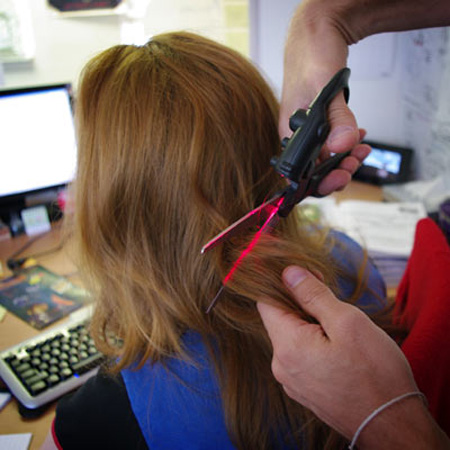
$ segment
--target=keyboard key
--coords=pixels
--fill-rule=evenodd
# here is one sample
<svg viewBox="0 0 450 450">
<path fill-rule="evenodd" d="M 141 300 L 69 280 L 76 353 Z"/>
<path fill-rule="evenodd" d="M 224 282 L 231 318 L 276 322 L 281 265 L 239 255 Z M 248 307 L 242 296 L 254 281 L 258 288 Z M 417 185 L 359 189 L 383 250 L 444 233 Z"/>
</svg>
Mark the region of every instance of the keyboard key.
<svg viewBox="0 0 450 450">
<path fill-rule="evenodd" d="M 38 395 L 40 393 L 45 390 L 47 386 L 45 382 L 44 381 L 40 381 L 31 386 L 29 386 L 29 392 L 34 396 Z"/>
<path fill-rule="evenodd" d="M 38 366 L 38 369 L 41 371 L 47 370 L 49 369 L 49 365 L 45 362 L 44 362 L 42 363 Z"/>
<path fill-rule="evenodd" d="M 47 384 L 50 386 L 54 386 L 60 382 L 61 381 L 59 376 L 56 374 L 51 374 L 47 379 Z"/>
<path fill-rule="evenodd" d="M 44 380 L 50 375 L 46 372 L 41 372 L 37 373 L 32 377 L 25 380 L 25 384 L 31 386 L 31 385 L 35 385 L 38 381 Z"/>
<path fill-rule="evenodd" d="M 15 368 L 16 372 L 20 374 L 31 368 L 30 364 L 28 363 L 22 363 Z"/>
<path fill-rule="evenodd" d="M 104 360 L 104 356 L 102 354 L 98 353 L 98 354 L 90 356 L 90 357 L 81 361 L 77 363 L 72 366 L 74 373 L 76 373 L 80 375 L 87 372 L 88 371 L 94 367 L 99 364 Z"/>
<path fill-rule="evenodd" d="M 58 366 L 51 366 L 50 368 L 49 366 L 48 372 L 52 374 L 59 373 L 60 369 Z"/>
<path fill-rule="evenodd" d="M 30 354 L 32 358 L 36 358 L 40 357 L 41 353 L 40 349 L 37 349 L 33 350 Z"/>
<path fill-rule="evenodd" d="M 60 371 L 60 373 L 61 379 L 65 379 L 71 377 L 73 373 L 71 369 L 69 368 L 65 368 Z"/>
<path fill-rule="evenodd" d="M 16 368 L 21 364 L 21 361 L 15 356 L 10 356 L 12 357 L 8 357 L 7 361 L 10 366 L 15 369 Z"/>
<path fill-rule="evenodd" d="M 48 361 L 48 364 L 51 366 L 57 366 L 59 362 L 59 359 L 54 357 L 52 358 Z"/>
<path fill-rule="evenodd" d="M 26 381 L 28 379 L 32 377 L 38 373 L 35 369 L 31 368 L 33 369 L 26 370 L 26 371 L 21 373 L 20 376 L 22 379 Z"/>
<path fill-rule="evenodd" d="M 31 360 L 31 364 L 33 367 L 37 367 L 42 363 L 40 359 L 38 358 L 34 358 Z"/>
</svg>

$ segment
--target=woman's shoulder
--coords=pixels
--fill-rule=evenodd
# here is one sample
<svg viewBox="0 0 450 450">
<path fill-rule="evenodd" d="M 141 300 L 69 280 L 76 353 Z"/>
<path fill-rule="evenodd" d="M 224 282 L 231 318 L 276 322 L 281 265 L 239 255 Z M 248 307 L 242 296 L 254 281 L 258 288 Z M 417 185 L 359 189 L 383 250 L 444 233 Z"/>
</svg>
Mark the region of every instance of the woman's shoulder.
<svg viewBox="0 0 450 450">
<path fill-rule="evenodd" d="M 146 449 L 147 447 L 137 422 L 133 414 L 121 374 L 113 375 L 101 370 L 97 375 L 91 378 L 77 391 L 64 397 L 58 402 L 54 424 L 54 432 L 62 449 L 95 449 L 99 448 L 118 449 L 128 448 L 139 449 Z"/>
<path fill-rule="evenodd" d="M 364 249 L 353 239 L 344 233 L 336 230 L 330 230 L 328 240 L 331 246 L 331 256 L 338 268 L 339 275 L 338 284 L 342 295 L 349 297 L 353 292 L 355 285 L 351 278 L 356 278 L 361 274 L 361 270 L 364 269 L 362 275 L 366 282 L 367 288 L 361 297 L 357 300 L 357 305 L 361 307 L 374 307 L 374 309 L 380 309 L 385 306 L 386 290 L 386 285 L 379 271 Z"/>
</svg>

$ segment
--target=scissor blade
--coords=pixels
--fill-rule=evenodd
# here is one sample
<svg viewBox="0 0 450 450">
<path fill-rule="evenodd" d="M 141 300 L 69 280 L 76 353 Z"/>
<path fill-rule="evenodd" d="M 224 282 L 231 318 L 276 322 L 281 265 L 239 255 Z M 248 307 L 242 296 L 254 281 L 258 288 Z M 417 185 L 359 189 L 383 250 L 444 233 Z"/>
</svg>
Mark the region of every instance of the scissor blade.
<svg viewBox="0 0 450 450">
<path fill-rule="evenodd" d="M 278 193 L 272 198 L 248 213 L 244 216 L 232 224 L 213 238 L 202 247 L 201 252 L 203 254 L 214 248 L 221 243 L 240 233 L 254 225 L 266 221 L 273 210 L 275 204 L 282 195 L 282 193 Z"/>
<path fill-rule="evenodd" d="M 252 250 L 263 233 L 271 232 L 273 230 L 280 220 L 280 216 L 278 215 L 278 211 L 284 199 L 281 194 L 277 199 L 276 203 L 272 205 L 271 210 L 265 221 L 246 248 L 242 252 L 229 271 L 223 280 L 221 287 L 208 307 L 206 311 L 207 315 L 212 310 L 220 297 L 226 285 L 231 279 L 234 273 L 240 265 L 242 261 Z"/>
</svg>

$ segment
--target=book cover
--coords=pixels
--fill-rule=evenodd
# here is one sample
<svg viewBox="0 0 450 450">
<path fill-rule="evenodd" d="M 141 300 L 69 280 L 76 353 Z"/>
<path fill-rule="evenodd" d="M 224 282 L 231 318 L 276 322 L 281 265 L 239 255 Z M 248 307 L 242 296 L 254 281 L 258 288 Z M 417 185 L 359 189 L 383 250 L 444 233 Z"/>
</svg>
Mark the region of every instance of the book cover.
<svg viewBox="0 0 450 450">
<path fill-rule="evenodd" d="M 22 270 L 15 276 L 7 280 L 0 282 L 0 304 L 9 311 L 28 323 L 35 328 L 42 329 L 90 302 L 87 291 L 75 285 L 64 277 L 56 274 L 41 266 L 37 265 Z"/>
</svg>

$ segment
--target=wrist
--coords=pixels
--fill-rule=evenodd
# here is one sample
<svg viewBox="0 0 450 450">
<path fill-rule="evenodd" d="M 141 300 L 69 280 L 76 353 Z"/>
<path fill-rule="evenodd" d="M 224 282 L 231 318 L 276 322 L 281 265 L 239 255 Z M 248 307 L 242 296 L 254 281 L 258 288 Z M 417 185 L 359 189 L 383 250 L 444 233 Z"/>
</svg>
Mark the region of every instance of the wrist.
<svg viewBox="0 0 450 450">
<path fill-rule="evenodd" d="M 298 11 L 298 17 L 303 16 L 305 23 L 313 21 L 318 23 L 323 22 L 328 29 L 333 28 L 338 32 L 348 45 L 356 43 L 362 39 L 371 35 L 384 32 L 401 31 L 432 27 L 448 26 L 450 22 L 450 3 L 446 0 L 434 0 L 427 2 L 420 0 L 411 0 L 407 2 L 403 0 L 372 0 L 363 2 L 359 0 L 304 0 Z"/>
<path fill-rule="evenodd" d="M 408 397 L 392 405 L 373 418 L 362 431 L 356 444 L 360 450 L 375 450 L 381 447 L 388 450 L 406 448 L 413 450 L 439 450 L 448 449 L 448 440 L 445 435 L 439 428 L 429 413 L 423 401 L 420 397 Z"/>
</svg>

